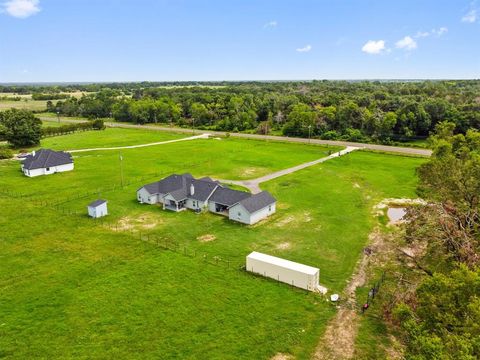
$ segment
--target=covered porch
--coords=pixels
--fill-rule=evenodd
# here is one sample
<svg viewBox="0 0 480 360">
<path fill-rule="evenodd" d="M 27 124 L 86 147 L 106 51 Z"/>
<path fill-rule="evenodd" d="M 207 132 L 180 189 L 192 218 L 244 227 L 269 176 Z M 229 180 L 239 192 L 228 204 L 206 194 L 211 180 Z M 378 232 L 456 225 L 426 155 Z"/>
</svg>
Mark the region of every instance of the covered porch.
<svg viewBox="0 0 480 360">
<path fill-rule="evenodd" d="M 180 200 L 176 200 L 171 197 L 171 196 L 167 196 L 163 198 L 163 208 L 164 210 L 168 210 L 178 212 L 186 209 L 185 204 L 186 206 L 186 199 Z"/>
</svg>

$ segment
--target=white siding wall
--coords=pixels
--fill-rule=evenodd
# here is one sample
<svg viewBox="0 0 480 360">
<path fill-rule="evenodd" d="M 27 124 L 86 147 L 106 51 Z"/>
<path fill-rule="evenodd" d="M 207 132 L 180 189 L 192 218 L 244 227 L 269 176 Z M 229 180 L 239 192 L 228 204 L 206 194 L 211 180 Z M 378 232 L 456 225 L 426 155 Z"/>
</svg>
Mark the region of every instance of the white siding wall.
<svg viewBox="0 0 480 360">
<path fill-rule="evenodd" d="M 250 224 L 254 224 L 258 222 L 263 219 L 264 219 L 273 214 L 276 212 L 276 203 L 273 203 L 273 204 L 266 207 L 252 214 L 250 218 L 251 220 Z"/>
<path fill-rule="evenodd" d="M 263 219 L 275 213 L 276 209 L 276 203 L 273 204 L 262 209 L 252 214 L 251 214 L 240 204 L 238 204 L 229 209 L 229 219 L 240 222 L 246 224 L 254 224 Z"/>
<path fill-rule="evenodd" d="M 282 267 L 255 259 L 247 257 L 246 270 L 260 275 L 274 279 L 281 282 L 311 291 L 316 290 L 319 284 L 319 273 L 313 274 L 308 274 L 294 270 Z"/>
<path fill-rule="evenodd" d="M 246 224 L 251 224 L 251 219 L 250 214 L 242 205 L 238 204 L 229 209 L 229 219 L 232 220 Z"/>
<path fill-rule="evenodd" d="M 44 169 L 33 169 L 31 170 L 24 170 L 25 175 L 29 176 L 30 177 L 34 177 L 42 175 L 44 175 Z"/>
<path fill-rule="evenodd" d="M 54 168 L 54 172 L 61 172 L 70 171 L 74 169 L 74 164 L 72 163 L 69 164 L 61 165 Z"/>
<path fill-rule="evenodd" d="M 189 209 L 193 210 L 197 210 L 198 209 L 203 210 L 205 205 L 205 202 L 196 200 L 188 199 L 187 198 L 186 204 L 185 206 Z"/>
<path fill-rule="evenodd" d="M 108 215 L 107 204 L 108 203 L 104 203 L 96 207 L 92 207 L 88 206 L 88 212 L 89 216 L 94 217 L 92 218 L 97 218 Z"/>
<path fill-rule="evenodd" d="M 161 202 L 162 196 L 161 194 L 156 195 L 158 194 L 150 195 L 148 192 L 145 188 L 142 188 L 137 191 L 137 200 L 144 203 L 151 204 L 155 204 L 159 202 Z"/>
<path fill-rule="evenodd" d="M 30 177 L 34 177 L 36 176 L 53 174 L 57 172 L 63 172 L 70 171 L 74 169 L 74 164 L 72 163 L 70 164 L 66 164 L 54 167 L 46 168 L 35 169 L 29 170 L 23 169 L 23 165 L 22 164 L 22 169 L 25 175 Z"/>
</svg>

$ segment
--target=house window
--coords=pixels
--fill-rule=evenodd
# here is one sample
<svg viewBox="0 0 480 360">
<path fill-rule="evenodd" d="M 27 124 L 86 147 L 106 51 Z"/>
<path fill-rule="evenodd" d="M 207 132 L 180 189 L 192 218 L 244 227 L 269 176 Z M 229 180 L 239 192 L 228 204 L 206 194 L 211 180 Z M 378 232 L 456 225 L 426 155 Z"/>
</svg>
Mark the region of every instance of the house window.
<svg viewBox="0 0 480 360">
<path fill-rule="evenodd" d="M 50 168 L 48 167 L 47 166 L 46 171 L 50 171 Z"/>
<path fill-rule="evenodd" d="M 238 212 L 238 216 L 240 217 L 241 216 L 241 212 Z"/>
<path fill-rule="evenodd" d="M 269 207 L 269 211 L 271 211 L 271 204 Z"/>
</svg>

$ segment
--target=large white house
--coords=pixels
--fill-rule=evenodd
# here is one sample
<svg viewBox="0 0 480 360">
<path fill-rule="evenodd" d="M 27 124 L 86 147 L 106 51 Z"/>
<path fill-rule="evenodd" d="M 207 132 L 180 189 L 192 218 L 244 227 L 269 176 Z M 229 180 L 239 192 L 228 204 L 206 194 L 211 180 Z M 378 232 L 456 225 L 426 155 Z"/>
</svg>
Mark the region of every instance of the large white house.
<svg viewBox="0 0 480 360">
<path fill-rule="evenodd" d="M 26 156 L 21 165 L 21 170 L 26 176 L 33 177 L 43 175 L 47 175 L 60 172 L 70 171 L 74 169 L 74 165 L 73 160 L 70 154 L 65 152 L 59 152 L 47 149 L 41 149 L 37 151 L 34 151 L 30 154 Z"/>
<path fill-rule="evenodd" d="M 179 212 L 186 209 L 190 209 L 198 212 L 203 211 L 208 211 L 226 216 L 231 220 L 251 225 L 275 213 L 276 209 L 276 200 L 266 191 L 256 194 L 229 189 L 218 182 L 207 177 L 196 179 L 190 174 L 185 174 L 181 175 L 173 174 L 157 182 L 145 185 L 137 190 L 137 199 L 140 203 L 153 204 L 162 204 L 163 209 Z"/>
</svg>

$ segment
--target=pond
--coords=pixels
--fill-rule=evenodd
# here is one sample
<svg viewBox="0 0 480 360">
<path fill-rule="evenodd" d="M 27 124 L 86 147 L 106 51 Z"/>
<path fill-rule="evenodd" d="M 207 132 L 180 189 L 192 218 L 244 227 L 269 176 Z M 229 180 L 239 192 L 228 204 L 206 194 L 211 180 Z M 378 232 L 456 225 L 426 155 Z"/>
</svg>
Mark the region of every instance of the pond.
<svg viewBox="0 0 480 360">
<path fill-rule="evenodd" d="M 402 220 L 403 218 L 406 214 L 406 208 L 402 207 L 389 207 L 387 211 L 387 215 L 390 221 L 390 223 L 396 223 Z"/>
</svg>

